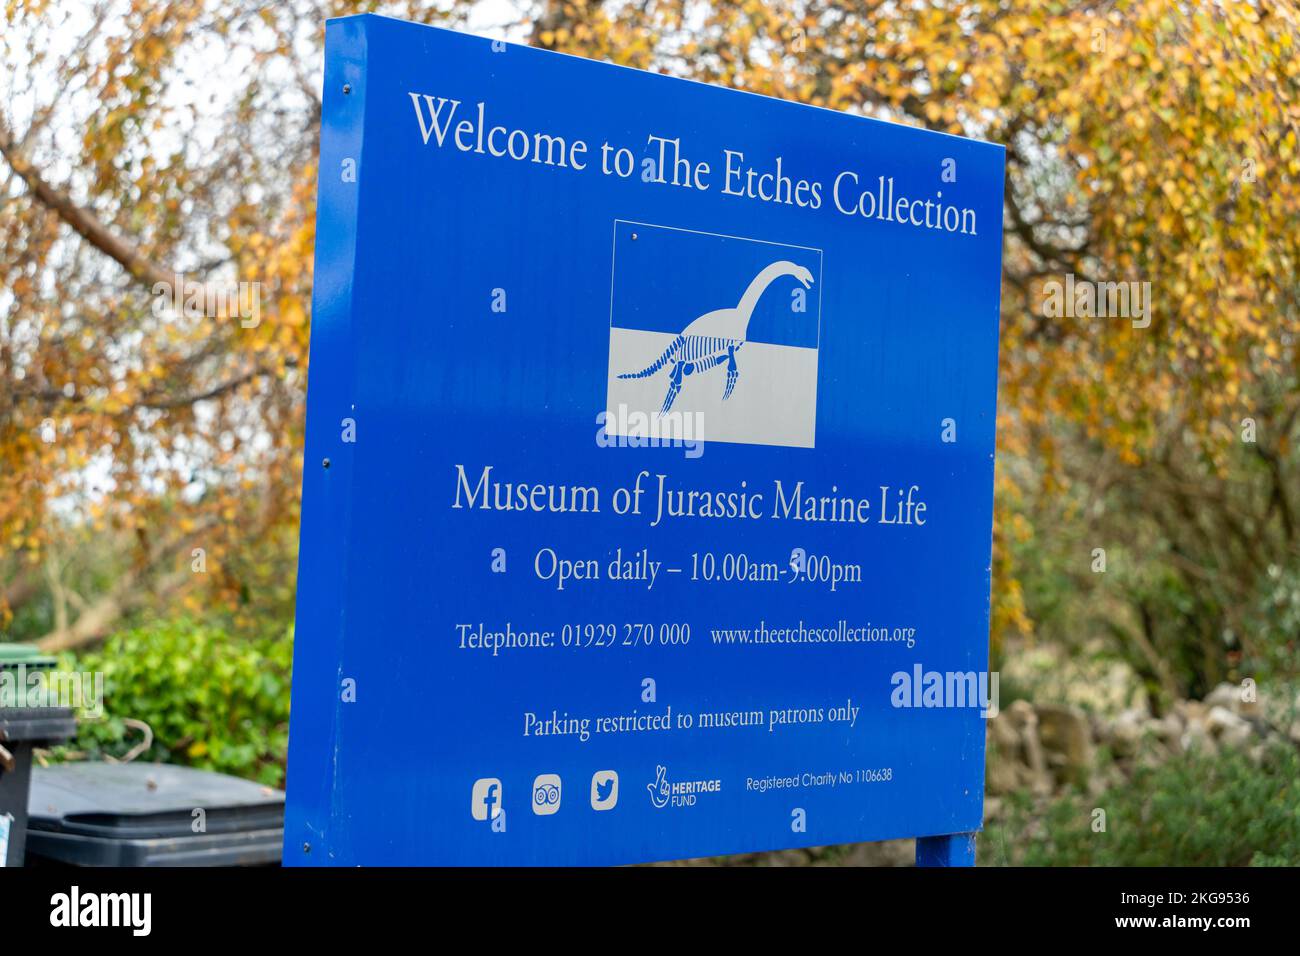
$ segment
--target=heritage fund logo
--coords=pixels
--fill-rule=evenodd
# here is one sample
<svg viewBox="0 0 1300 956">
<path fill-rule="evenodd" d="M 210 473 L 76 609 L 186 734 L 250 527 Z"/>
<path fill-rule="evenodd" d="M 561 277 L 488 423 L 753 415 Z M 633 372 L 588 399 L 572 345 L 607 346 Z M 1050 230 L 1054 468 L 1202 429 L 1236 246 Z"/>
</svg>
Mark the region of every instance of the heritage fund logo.
<svg viewBox="0 0 1300 956">
<path fill-rule="evenodd" d="M 605 434 L 702 442 L 705 423 L 710 441 L 808 448 L 814 447 L 822 253 L 817 249 L 619 220 L 615 224 L 611 286 L 610 345 Z"/>
<path fill-rule="evenodd" d="M 657 765 L 655 780 L 647 786 L 651 803 L 655 808 L 662 809 L 668 807 L 688 807 L 696 805 L 698 795 L 721 792 L 721 781 L 717 779 L 686 780 L 673 782 L 668 779 L 666 766 Z"/>
</svg>

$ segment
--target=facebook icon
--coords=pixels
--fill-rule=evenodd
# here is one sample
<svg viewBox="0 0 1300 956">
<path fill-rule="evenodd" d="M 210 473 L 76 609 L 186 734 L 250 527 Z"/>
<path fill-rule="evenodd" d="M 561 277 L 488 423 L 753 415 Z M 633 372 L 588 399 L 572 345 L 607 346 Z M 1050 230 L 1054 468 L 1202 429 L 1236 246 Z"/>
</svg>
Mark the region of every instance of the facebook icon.
<svg viewBox="0 0 1300 956">
<path fill-rule="evenodd" d="M 497 778 L 479 778 L 473 786 L 471 811 L 474 819 L 480 821 L 495 819 L 501 812 L 502 790 L 501 781 Z"/>
</svg>

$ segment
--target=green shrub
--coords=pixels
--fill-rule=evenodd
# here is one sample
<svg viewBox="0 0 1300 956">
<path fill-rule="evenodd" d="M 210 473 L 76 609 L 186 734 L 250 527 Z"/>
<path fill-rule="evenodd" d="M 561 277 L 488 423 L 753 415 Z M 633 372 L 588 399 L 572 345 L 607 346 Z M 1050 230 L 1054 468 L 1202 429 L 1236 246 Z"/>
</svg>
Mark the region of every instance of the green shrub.
<svg viewBox="0 0 1300 956">
<path fill-rule="evenodd" d="M 1258 766 L 1244 752 L 1229 749 L 1217 756 L 1194 752 L 1175 757 L 1158 766 L 1139 768 L 1131 780 L 1091 799 L 1076 791 L 1053 801 L 1037 822 L 1027 800 L 1011 800 L 1009 820 L 989 832 L 990 847 L 1013 846 L 1011 862 L 1034 866 L 1223 866 L 1300 864 L 1300 756 L 1293 747 L 1278 744 L 1268 750 Z M 1105 810 L 1105 832 L 1093 832 L 1094 809 Z"/>
<path fill-rule="evenodd" d="M 221 625 L 179 619 L 154 622 L 113 635 L 99 650 L 80 656 L 72 666 L 79 670 L 104 672 L 104 718 L 82 721 L 73 749 L 84 751 L 91 760 L 107 754 L 119 758 L 142 740 L 141 732 L 125 725 L 123 718 L 135 718 L 149 724 L 155 736 L 151 748 L 136 759 L 174 762 L 236 775 L 279 786 L 283 781 L 287 736 L 293 629 L 285 637 L 244 639 L 230 635 Z"/>
</svg>

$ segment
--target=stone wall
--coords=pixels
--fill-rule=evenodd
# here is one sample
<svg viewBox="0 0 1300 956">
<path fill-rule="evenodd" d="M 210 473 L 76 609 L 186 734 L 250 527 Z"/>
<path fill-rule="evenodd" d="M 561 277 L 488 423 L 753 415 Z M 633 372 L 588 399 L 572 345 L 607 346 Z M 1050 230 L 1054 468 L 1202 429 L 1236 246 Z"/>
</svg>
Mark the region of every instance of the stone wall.
<svg viewBox="0 0 1300 956">
<path fill-rule="evenodd" d="M 1108 720 L 1073 707 L 1016 700 L 989 722 L 986 788 L 986 819 L 1001 808 L 997 797 L 1020 790 L 1045 796 L 1071 784 L 1097 794 L 1126 775 L 1136 763 L 1157 763 L 1195 748 L 1212 755 L 1224 748 L 1244 749 L 1257 759 L 1270 739 L 1286 738 L 1300 746 L 1300 721 L 1294 717 L 1300 701 L 1288 715 L 1266 707 L 1256 696 L 1252 687 L 1223 683 L 1202 701 L 1179 701 L 1160 718 L 1143 709 L 1129 709 Z M 1098 767 L 1097 751 L 1104 747 L 1115 760 Z"/>
</svg>

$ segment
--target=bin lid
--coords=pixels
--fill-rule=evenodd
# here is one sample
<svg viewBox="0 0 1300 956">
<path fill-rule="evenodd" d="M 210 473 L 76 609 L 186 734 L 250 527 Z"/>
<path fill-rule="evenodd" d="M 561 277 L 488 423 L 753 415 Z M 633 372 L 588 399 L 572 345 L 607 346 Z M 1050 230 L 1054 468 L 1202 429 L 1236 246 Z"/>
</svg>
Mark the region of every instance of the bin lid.
<svg viewBox="0 0 1300 956">
<path fill-rule="evenodd" d="M 15 667 L 19 664 L 24 664 L 29 667 L 54 667 L 57 661 L 53 656 L 42 654 L 35 645 L 19 643 L 0 643 L 0 669 Z"/>
<path fill-rule="evenodd" d="M 231 865 L 278 862 L 282 848 L 284 792 L 224 774 L 175 765 L 146 763 L 118 764 L 87 762 L 33 768 L 29 802 L 28 855 L 83 865 L 184 865 L 188 863 Z"/>
<path fill-rule="evenodd" d="M 62 740 L 75 733 L 75 727 L 67 724 L 71 712 L 54 713 L 56 708 L 46 706 L 52 695 L 41 685 L 32 686 L 31 681 L 54 669 L 58 665 L 55 657 L 42 654 L 35 645 L 18 643 L 0 643 L 0 740 Z M 11 735 L 5 737 L 3 723 L 10 722 Z M 46 724 L 46 718 L 56 718 L 56 724 Z M 31 726 L 17 727 L 17 721 Z"/>
<path fill-rule="evenodd" d="M 50 744 L 62 742 L 75 736 L 77 731 L 76 717 L 72 709 L 63 707 L 17 707 L 0 705 L 0 742 L 13 743 L 25 742 L 40 744 Z"/>
</svg>

